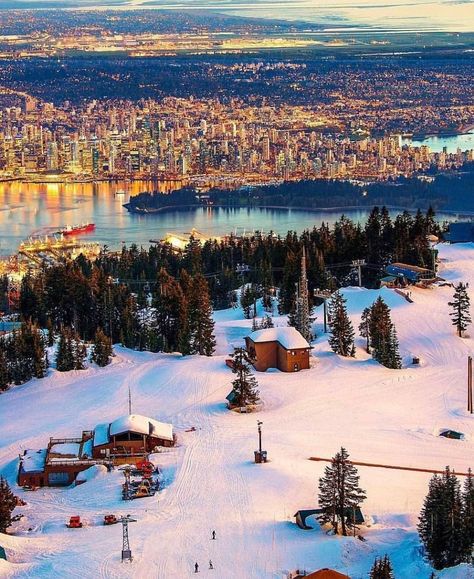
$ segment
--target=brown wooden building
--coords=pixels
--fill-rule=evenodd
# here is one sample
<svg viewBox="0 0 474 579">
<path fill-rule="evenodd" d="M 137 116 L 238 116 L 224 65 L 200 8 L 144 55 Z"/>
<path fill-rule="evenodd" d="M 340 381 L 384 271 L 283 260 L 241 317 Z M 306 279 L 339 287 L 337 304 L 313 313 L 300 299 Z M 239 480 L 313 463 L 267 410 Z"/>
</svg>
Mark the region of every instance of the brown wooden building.
<svg viewBox="0 0 474 579">
<path fill-rule="evenodd" d="M 265 371 L 269 368 L 276 368 L 283 372 L 296 372 L 301 370 L 310 368 L 310 353 L 311 347 L 301 334 L 294 327 L 277 327 L 264 329 L 253 332 L 245 339 L 247 351 L 250 353 L 254 360 L 254 366 L 257 371 Z"/>
<path fill-rule="evenodd" d="M 97 464 L 109 465 L 129 463 L 136 463 L 160 446 L 172 446 L 175 442 L 172 425 L 140 415 L 125 415 L 109 423 L 100 424 L 92 431 L 83 431 L 82 437 L 57 439 L 51 437 L 46 449 L 36 450 L 25 450 L 20 459 L 18 475 L 18 484 L 22 486 L 65 486 L 73 483 L 79 473 Z"/>
</svg>

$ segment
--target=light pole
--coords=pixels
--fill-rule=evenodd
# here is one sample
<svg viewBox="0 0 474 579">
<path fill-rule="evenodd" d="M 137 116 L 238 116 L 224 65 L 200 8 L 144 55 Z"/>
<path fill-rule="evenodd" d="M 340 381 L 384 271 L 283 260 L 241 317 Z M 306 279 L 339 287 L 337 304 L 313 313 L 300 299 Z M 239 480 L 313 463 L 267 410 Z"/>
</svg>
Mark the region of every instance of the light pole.
<svg viewBox="0 0 474 579">
<path fill-rule="evenodd" d="M 320 288 L 316 288 L 313 293 L 314 296 L 323 300 L 324 322 L 324 333 L 327 333 L 327 310 L 326 301 L 331 295 L 331 291 L 329 290 L 321 290 Z"/>
<path fill-rule="evenodd" d="M 258 428 L 259 444 L 259 452 L 261 455 L 262 451 L 262 431 L 261 427 L 263 423 L 262 421 L 257 421 Z"/>
<path fill-rule="evenodd" d="M 267 452 L 262 449 L 262 426 L 263 422 L 258 420 L 257 422 L 259 442 L 259 446 L 257 451 L 254 451 L 255 459 L 255 463 L 259 464 L 263 462 L 263 463 L 267 462 Z"/>
</svg>

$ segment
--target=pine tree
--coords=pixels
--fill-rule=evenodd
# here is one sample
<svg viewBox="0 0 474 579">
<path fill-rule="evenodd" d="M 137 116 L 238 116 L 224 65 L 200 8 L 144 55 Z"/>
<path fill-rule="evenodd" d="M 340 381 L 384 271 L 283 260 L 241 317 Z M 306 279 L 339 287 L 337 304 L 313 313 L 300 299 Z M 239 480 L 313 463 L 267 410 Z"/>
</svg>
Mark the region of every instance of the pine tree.
<svg viewBox="0 0 474 579">
<path fill-rule="evenodd" d="M 232 386 L 235 393 L 238 406 L 243 407 L 254 404 L 258 401 L 259 397 L 258 385 L 255 377 L 251 371 L 252 358 L 248 351 L 244 348 L 235 348 L 232 354 L 233 362 L 232 372 L 237 376 L 232 382 Z"/>
<path fill-rule="evenodd" d="M 154 297 L 153 301 L 153 305 L 155 313 L 154 327 L 159 335 L 160 339 L 163 343 L 163 350 L 166 352 L 172 352 L 179 351 L 182 342 L 181 338 L 186 329 L 187 324 L 188 304 L 182 289 L 180 283 L 173 278 L 162 268 L 159 273 L 158 277 L 157 292 Z"/>
<path fill-rule="evenodd" d="M 11 490 L 9 485 L 7 481 L 2 477 L 0 477 L 0 533 L 5 533 L 12 522 L 12 518 L 11 515 L 17 504 L 17 499 Z"/>
<path fill-rule="evenodd" d="M 468 475 L 465 480 L 464 484 L 462 497 L 463 509 L 463 521 L 464 533 L 466 544 L 466 549 L 474 547 L 474 477 L 470 468 L 468 471 Z"/>
<path fill-rule="evenodd" d="M 342 535 L 346 536 L 349 527 L 355 529 L 354 510 L 366 499 L 366 494 L 359 486 L 359 476 L 356 467 L 348 460 L 349 456 L 346 450 L 342 447 L 331 461 L 331 465 L 326 467 L 324 475 L 319 480 L 319 504 L 324 513 L 320 516 L 322 523 L 330 523 L 336 534 L 341 530 Z"/>
<path fill-rule="evenodd" d="M 369 324 L 370 343 L 373 358 L 388 368 L 397 369 L 401 369 L 401 360 L 398 348 L 398 342 L 394 326 L 391 320 L 389 307 L 385 304 L 384 300 L 379 296 L 370 309 Z"/>
<path fill-rule="evenodd" d="M 306 269 L 306 255 L 304 245 L 301 260 L 301 266 L 299 283 L 297 285 L 297 296 L 294 306 L 290 312 L 288 319 L 288 324 L 296 328 L 309 343 L 310 343 L 313 338 L 311 330 L 312 320 L 310 316 L 310 311 L 308 291 L 308 285 Z"/>
<path fill-rule="evenodd" d="M 209 291 L 207 283 L 204 277 L 200 273 L 193 278 L 192 289 L 192 297 L 189 304 L 189 321 L 190 343 L 190 353 L 211 356 L 214 352 L 216 343 L 214 333 L 214 326 L 213 313 L 209 295 Z"/>
<path fill-rule="evenodd" d="M 10 385 L 11 381 L 7 358 L 6 353 L 6 349 L 5 340 L 0 339 L 0 391 L 6 391 Z"/>
<path fill-rule="evenodd" d="M 86 347 L 75 332 L 69 328 L 63 328 L 60 335 L 56 356 L 56 369 L 61 372 L 64 372 L 74 370 L 81 370 L 85 368 L 85 360 L 87 353 Z"/>
<path fill-rule="evenodd" d="M 90 360 L 95 363 L 100 367 L 104 367 L 110 364 L 113 353 L 113 350 L 111 340 L 108 336 L 107 337 L 100 327 L 98 328 L 95 335 L 93 345 L 91 351 Z"/>
<path fill-rule="evenodd" d="M 388 555 L 386 555 L 380 559 L 376 559 L 370 572 L 370 579 L 394 579 L 393 569 Z"/>
<path fill-rule="evenodd" d="M 79 336 L 76 332 L 72 332 L 72 339 L 74 362 L 73 370 L 81 370 L 85 369 L 85 363 L 87 355 L 87 349 L 85 345 L 81 340 Z"/>
<path fill-rule="evenodd" d="M 51 318 L 48 317 L 46 322 L 47 340 L 47 345 L 48 347 L 52 347 L 54 345 L 55 341 L 55 337 L 54 328 L 52 323 Z"/>
<path fill-rule="evenodd" d="M 245 318 L 248 319 L 255 317 L 253 314 L 255 313 L 255 308 L 256 292 L 254 286 L 251 284 L 247 284 L 241 291 L 241 295 L 240 302 Z"/>
<path fill-rule="evenodd" d="M 331 298 L 329 305 L 329 310 L 331 335 L 329 338 L 329 344 L 334 352 L 343 356 L 355 356 L 354 336 L 354 332 L 352 324 L 348 316 L 346 306 L 346 300 L 338 290 Z"/>
<path fill-rule="evenodd" d="M 128 296 L 124 304 L 121 314 L 119 323 L 120 327 L 120 343 L 125 347 L 134 349 L 140 346 L 141 341 L 143 341 L 143 336 L 144 330 L 140 327 L 136 299 L 132 296 Z"/>
<path fill-rule="evenodd" d="M 467 290 L 467 285 L 460 282 L 455 288 L 455 292 L 453 296 L 453 301 L 447 304 L 452 307 L 452 311 L 450 315 L 452 319 L 452 325 L 456 326 L 459 337 L 462 337 L 463 333 L 471 322 L 470 311 L 470 299 Z"/>
<path fill-rule="evenodd" d="M 467 546 L 463 517 L 463 505 L 461 497 L 460 486 L 458 479 L 447 467 L 442 476 L 434 475 L 430 481 L 428 493 L 425 499 L 420 515 L 418 527 L 420 538 L 424 545 L 428 556 L 435 569 L 440 569 L 456 565 L 466 560 L 471 551 L 472 545 Z"/>
<path fill-rule="evenodd" d="M 370 353 L 370 318 L 371 308 L 367 306 L 363 311 L 361 315 L 361 321 L 359 326 L 359 330 L 360 336 L 366 339 L 366 349 L 367 353 Z"/>
</svg>

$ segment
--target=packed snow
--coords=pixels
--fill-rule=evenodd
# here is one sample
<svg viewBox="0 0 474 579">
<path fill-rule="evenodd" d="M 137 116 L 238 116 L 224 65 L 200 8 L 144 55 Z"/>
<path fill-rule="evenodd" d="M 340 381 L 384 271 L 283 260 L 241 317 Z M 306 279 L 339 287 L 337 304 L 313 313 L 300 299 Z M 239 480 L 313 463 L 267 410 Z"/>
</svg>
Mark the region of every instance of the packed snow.
<svg viewBox="0 0 474 579">
<path fill-rule="evenodd" d="M 12 388 L 0 397 L 0 474 L 7 478 L 18 495 L 28 503 L 14 511 L 24 515 L 0 540 L 9 560 L 0 562 L 0 575 L 8 577 L 108 577 L 168 578 L 194 576 L 194 563 L 198 561 L 202 573 L 221 578 L 280 578 L 297 567 L 311 571 L 329 566 L 356 579 L 365 578 L 376 556 L 388 554 L 394 564 L 396 578 L 429 579 L 432 569 L 423 557 L 415 526 L 431 474 L 359 466 L 360 483 L 369 496 L 361 508 L 369 524 L 360 529 L 366 541 L 327 535 L 316 523 L 313 530 L 300 530 L 293 520 L 297 510 L 317 508 L 317 481 L 327 463 L 307 460 L 312 456 L 330 458 L 344 444 L 354 461 L 442 470 L 447 464 L 460 473 L 474 465 L 473 418 L 466 410 L 466 365 L 474 345 L 471 337 L 458 338 L 448 316 L 453 288 L 442 284 L 428 289 L 411 288 L 412 304 L 393 290 L 344 289 L 354 326 L 358 327 L 361 312 L 381 294 L 391 308 L 400 341 L 404 370 L 388 370 L 371 359 L 364 349 L 364 340 L 358 337 L 356 359 L 344 359 L 332 353 L 322 329 L 322 309 L 318 307 L 310 370 L 287 374 L 276 371 L 257 374 L 262 404 L 259 413 L 239 414 L 227 410 L 224 402 L 234 376 L 224 362 L 234 345 L 241 345 L 251 326 L 239 309 L 216 312 L 217 353 L 213 358 L 136 352 L 117 347 L 112 365 L 61 374 L 52 369 L 47 378 Z M 122 470 L 95 476 L 84 475 L 88 482 L 65 488 L 44 488 L 29 493 L 15 486 L 19 455 L 26 449 L 45 447 L 50 437 L 71 437 L 98 424 L 109 424 L 127 412 L 130 387 L 133 413 L 157 417 L 173 425 L 179 444 L 152 456 L 160 468 L 162 489 L 153 497 L 123 503 L 121 498 Z M 440 275 L 451 283 L 461 280 L 474 287 L 474 245 L 440 246 Z M 134 558 L 131 564 L 121 564 L 121 525 L 103 526 L 103 516 L 130 513 L 138 522 L 130 524 L 130 540 Z M 269 457 L 268 464 L 253 464 L 253 454 L 257 446 L 257 420 L 263 421 L 263 446 Z M 436 574 L 443 579 L 474 577 L 473 568 L 464 565 Z M 83 529 L 67 529 L 66 523 L 72 515 L 82 516 Z M 447 428 L 464 434 L 465 440 L 447 439 L 438 435 Z M 285 327 L 286 319 L 275 317 L 278 326 Z M 414 356 L 421 358 L 419 366 L 410 364 Z M 215 570 L 207 570 L 210 558 Z"/>
</svg>

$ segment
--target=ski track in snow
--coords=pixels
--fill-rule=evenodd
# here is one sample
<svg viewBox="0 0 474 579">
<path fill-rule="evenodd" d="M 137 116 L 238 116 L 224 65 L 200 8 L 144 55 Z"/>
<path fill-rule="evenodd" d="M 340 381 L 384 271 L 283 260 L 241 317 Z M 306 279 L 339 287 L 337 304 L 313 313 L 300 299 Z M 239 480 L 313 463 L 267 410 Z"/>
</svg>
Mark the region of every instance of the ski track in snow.
<svg viewBox="0 0 474 579">
<path fill-rule="evenodd" d="M 353 288 L 344 289 L 354 326 L 358 327 L 361 311 L 381 294 L 390 306 L 400 342 L 405 369 L 396 372 L 377 365 L 364 350 L 364 340 L 357 338 L 357 359 L 341 359 L 330 352 L 322 328 L 322 311 L 318 307 L 315 327 L 319 335 L 314 344 L 311 370 L 287 375 L 275 371 L 257 375 L 263 403 L 260 413 L 242 416 L 225 410 L 224 400 L 231 388 L 232 373 L 225 365 L 225 357 L 246 334 L 251 324 L 239 309 L 216 313 L 217 355 L 212 358 L 136 352 L 116 347 L 117 356 L 109 367 L 62 374 L 53 370 L 45 380 L 33 380 L 0 396 L 0 473 L 15 485 L 18 454 L 26 448 L 43 448 L 51 436 L 72 436 L 127 412 L 129 388 L 134 412 L 174 423 L 179 445 L 157 456 L 163 475 L 163 489 L 153 497 L 129 502 L 121 501 L 122 473 L 117 470 L 72 489 L 43 488 L 33 493 L 16 490 L 29 503 L 17 510 L 26 516 L 12 529 L 16 534 L 0 537 L 10 561 L 0 561 L 0 576 L 13 577 L 160 578 L 191 577 L 197 560 L 201 575 L 223 578 L 280 578 L 284 571 L 300 566 L 312 570 L 327 566 L 352 575 L 353 579 L 365 578 L 375 557 L 388 553 L 394 563 L 396 578 L 428 579 L 431 571 L 421 555 L 416 530 L 417 517 L 431 475 L 360 467 L 361 485 L 369 497 L 362 509 L 373 523 L 362 531 L 368 542 L 327 536 L 320 528 L 303 532 L 295 526 L 293 516 L 297 509 L 316 507 L 317 480 L 326 465 L 306 460 L 311 456 L 331 456 L 344 444 L 354 460 L 438 469 L 448 465 L 461 472 L 473 465 L 474 436 L 473 419 L 465 410 L 466 360 L 474 345 L 470 336 L 459 340 L 450 324 L 448 303 L 452 296 L 452 287 L 440 287 L 413 290 L 413 305 L 391 290 L 370 291 Z M 474 288 L 474 245 L 441 246 L 441 275 L 450 281 L 468 281 Z M 129 525 L 133 563 L 120 563 L 121 526 L 104 527 L 100 521 L 108 512 L 133 515 L 138 521 Z M 263 441 L 271 462 L 263 466 L 251 463 L 257 442 L 256 419 L 264 421 Z M 472 577 L 472 570 L 462 566 L 439 574 L 444 579 Z M 438 437 L 441 428 L 452 428 L 466 434 L 463 442 Z M 80 514 L 86 526 L 79 530 L 66 529 L 65 522 L 74 514 Z M 419 368 L 408 364 L 414 355 L 421 357 Z M 284 318 L 274 318 L 277 325 L 286 325 Z M 211 541 L 211 530 L 216 529 L 217 540 Z M 211 559 L 215 570 L 207 569 Z"/>
</svg>

